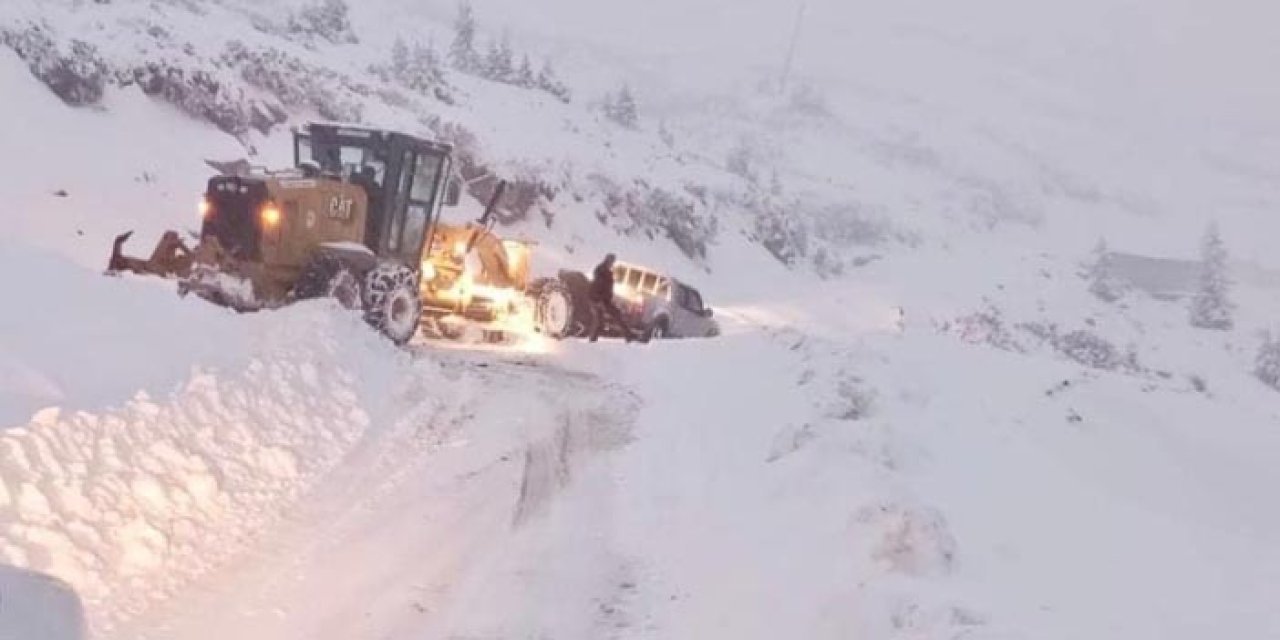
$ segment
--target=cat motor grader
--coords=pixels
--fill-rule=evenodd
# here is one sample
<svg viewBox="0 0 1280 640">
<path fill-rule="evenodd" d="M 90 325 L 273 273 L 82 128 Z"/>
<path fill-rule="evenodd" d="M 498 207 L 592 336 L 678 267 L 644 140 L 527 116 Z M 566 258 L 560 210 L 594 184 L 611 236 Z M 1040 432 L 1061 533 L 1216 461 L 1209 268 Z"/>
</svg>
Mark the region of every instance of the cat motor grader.
<svg viewBox="0 0 1280 640">
<path fill-rule="evenodd" d="M 149 258 L 128 257 L 122 250 L 132 231 L 116 237 L 108 267 L 109 274 L 123 271 L 178 278 L 178 290 L 241 311 L 275 308 L 301 300 L 330 297 L 346 308 L 360 310 L 368 323 L 397 344 L 409 342 L 422 324 L 429 332 L 456 339 L 467 325 L 479 325 L 489 336 L 535 331 L 563 335 L 555 328 L 564 288 L 551 279 L 529 281 L 530 243 L 499 239 L 493 232 L 494 212 L 506 184 L 500 183 L 479 222 L 451 226 L 440 221 L 441 208 L 458 204 L 462 185 L 453 178 L 451 146 L 398 132 L 314 123 L 294 132 L 294 168 L 278 171 L 250 168 L 210 178 L 199 208 L 202 222 L 195 247 L 189 247 L 176 231 L 165 231 Z"/>
</svg>

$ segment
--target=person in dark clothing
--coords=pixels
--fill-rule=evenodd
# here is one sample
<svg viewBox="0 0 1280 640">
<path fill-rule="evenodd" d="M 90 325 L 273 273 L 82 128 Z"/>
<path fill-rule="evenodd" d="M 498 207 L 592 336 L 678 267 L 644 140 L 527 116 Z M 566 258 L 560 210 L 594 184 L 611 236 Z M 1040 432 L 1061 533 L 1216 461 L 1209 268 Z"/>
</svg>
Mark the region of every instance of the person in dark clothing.
<svg viewBox="0 0 1280 640">
<path fill-rule="evenodd" d="M 377 236 L 378 226 L 382 218 L 382 190 L 377 181 L 376 168 L 367 165 L 351 175 L 350 182 L 360 187 L 365 191 L 367 198 L 366 229 L 366 236 L 369 240 L 370 248 L 375 248 L 372 244 Z"/>
<path fill-rule="evenodd" d="M 603 324 L 605 314 L 609 315 L 620 327 L 627 342 L 632 342 L 634 338 L 621 313 L 614 303 L 614 281 L 613 268 L 616 261 L 616 256 L 610 252 L 594 270 L 589 294 L 593 315 L 593 321 L 589 339 L 591 343 L 597 341 Z"/>
<path fill-rule="evenodd" d="M 381 201 L 381 188 L 377 181 L 376 168 L 366 165 L 351 175 L 350 182 L 358 186 L 362 187 L 368 197 L 370 209 L 374 209 L 375 200 Z"/>
</svg>

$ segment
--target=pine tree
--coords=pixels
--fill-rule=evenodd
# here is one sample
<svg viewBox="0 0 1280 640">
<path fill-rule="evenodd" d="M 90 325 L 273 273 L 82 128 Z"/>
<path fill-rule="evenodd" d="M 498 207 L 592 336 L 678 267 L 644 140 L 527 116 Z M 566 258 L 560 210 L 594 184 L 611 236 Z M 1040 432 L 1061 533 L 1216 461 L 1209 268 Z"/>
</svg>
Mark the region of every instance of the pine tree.
<svg viewBox="0 0 1280 640">
<path fill-rule="evenodd" d="M 544 59 L 543 64 L 537 75 L 535 82 L 537 88 L 554 96 L 566 103 L 570 102 L 571 96 L 569 89 L 557 79 L 552 63 L 549 59 Z"/>
<path fill-rule="evenodd" d="M 1265 337 L 1256 357 L 1254 374 L 1258 379 L 1275 389 L 1280 391 L 1280 340 L 1269 334 Z"/>
<path fill-rule="evenodd" d="M 392 48 L 390 73 L 391 79 L 404 87 L 420 93 L 434 92 L 439 97 L 448 93 L 448 87 L 442 62 L 434 47 L 417 43 L 411 48 L 401 39 L 397 39 Z"/>
<path fill-rule="evenodd" d="M 554 78 L 555 74 L 550 59 L 544 59 L 543 64 L 537 75 L 535 82 L 538 88 L 548 92 L 551 85 L 555 82 Z"/>
<path fill-rule="evenodd" d="M 1105 240 L 1100 238 L 1094 248 L 1092 262 L 1088 265 L 1085 275 L 1089 281 L 1089 291 L 1098 298 L 1106 302 L 1115 302 L 1122 298 L 1126 290 L 1125 285 L 1115 273 L 1114 260 Z"/>
<path fill-rule="evenodd" d="M 617 101 L 618 116 L 617 121 L 625 126 L 633 128 L 638 125 L 638 106 L 629 86 L 624 85 L 618 94 Z"/>
<path fill-rule="evenodd" d="M 603 111 L 607 118 L 622 126 L 629 128 L 635 128 L 638 124 L 638 107 L 629 86 L 624 85 L 616 95 L 606 96 L 603 106 Z"/>
<path fill-rule="evenodd" d="M 477 73 L 479 60 L 475 48 L 475 37 L 477 26 L 469 0 L 462 0 L 458 6 L 458 13 L 455 19 L 454 28 L 454 39 L 451 45 L 449 55 L 452 66 L 457 69 L 466 73 Z"/>
<path fill-rule="evenodd" d="M 392 47 L 392 65 L 391 70 L 394 77 L 398 80 L 402 79 L 407 75 L 410 64 L 410 52 L 409 48 L 402 38 L 397 38 Z"/>
<path fill-rule="evenodd" d="M 528 55 L 524 55 L 519 68 L 516 73 L 515 82 L 518 86 L 525 88 L 535 88 L 537 79 Z"/>
<path fill-rule="evenodd" d="M 438 92 L 446 87 L 447 83 L 442 62 L 434 47 L 430 45 L 415 44 L 413 51 L 409 86 L 424 92 L 434 90 Z"/>
<path fill-rule="evenodd" d="M 501 41 L 491 43 L 485 60 L 483 76 L 494 81 L 506 83 L 514 83 L 516 72 L 514 64 L 514 55 L 508 40 L 505 36 Z"/>
<path fill-rule="evenodd" d="M 1233 326 L 1232 313 L 1234 308 L 1228 296 L 1230 284 L 1227 269 L 1227 253 L 1216 224 L 1211 224 L 1207 229 L 1201 246 L 1202 256 L 1199 289 L 1191 301 L 1190 320 L 1191 325 L 1200 328 L 1219 330 L 1230 330 Z"/>
<path fill-rule="evenodd" d="M 769 193 L 773 196 L 778 197 L 782 195 L 783 191 L 783 187 L 780 176 L 776 168 L 771 170 L 770 178 Z"/>
</svg>

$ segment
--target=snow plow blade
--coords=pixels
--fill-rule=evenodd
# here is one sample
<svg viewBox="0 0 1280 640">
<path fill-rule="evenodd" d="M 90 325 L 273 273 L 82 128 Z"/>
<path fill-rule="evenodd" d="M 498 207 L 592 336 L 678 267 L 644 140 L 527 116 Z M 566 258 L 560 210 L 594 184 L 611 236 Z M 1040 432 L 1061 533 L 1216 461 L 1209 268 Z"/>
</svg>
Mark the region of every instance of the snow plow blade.
<svg viewBox="0 0 1280 640">
<path fill-rule="evenodd" d="M 176 231 L 166 231 L 156 245 L 149 258 L 143 259 L 124 255 L 123 246 L 130 238 L 134 232 L 128 231 L 117 236 L 114 240 L 107 272 L 113 274 L 127 271 L 144 275 L 154 275 L 162 277 L 185 277 L 190 274 L 195 254 L 181 239 Z"/>
<path fill-rule="evenodd" d="M 115 238 L 107 270 L 109 276 L 126 272 L 178 280 L 178 295 L 195 294 L 199 297 L 219 305 L 242 311 L 258 310 L 265 306 L 255 297 L 252 280 L 245 277 L 222 248 L 216 238 L 210 237 L 193 248 L 187 246 L 176 231 L 164 232 L 149 258 L 143 259 L 123 254 L 123 246 L 132 236 L 132 231 L 121 234 Z"/>
</svg>

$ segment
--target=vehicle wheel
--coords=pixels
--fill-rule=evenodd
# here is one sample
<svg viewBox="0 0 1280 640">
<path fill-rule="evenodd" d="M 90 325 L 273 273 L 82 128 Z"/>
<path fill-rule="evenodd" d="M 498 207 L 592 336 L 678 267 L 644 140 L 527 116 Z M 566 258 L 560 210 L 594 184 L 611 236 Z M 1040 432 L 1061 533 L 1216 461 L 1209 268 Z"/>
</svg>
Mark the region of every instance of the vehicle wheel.
<svg viewBox="0 0 1280 640">
<path fill-rule="evenodd" d="M 556 280 L 551 280 L 543 284 L 536 300 L 535 315 L 537 326 L 539 331 L 555 339 L 562 339 L 574 334 L 574 323 L 575 305 L 573 297 L 566 285 Z"/>
<path fill-rule="evenodd" d="M 344 309 L 360 309 L 362 299 L 361 282 L 353 270 L 336 257 L 327 255 L 314 258 L 304 269 L 293 289 L 293 299 L 302 300 L 321 298 L 334 298 Z"/>
<path fill-rule="evenodd" d="M 658 339 L 665 339 L 670 336 L 669 325 L 666 318 L 659 318 L 649 326 L 645 339 L 646 342 Z"/>
<path fill-rule="evenodd" d="M 368 274 L 365 284 L 365 319 L 369 324 L 398 345 L 406 344 L 417 331 L 422 310 L 417 273 L 406 267 L 398 265 L 379 265 Z"/>
</svg>

